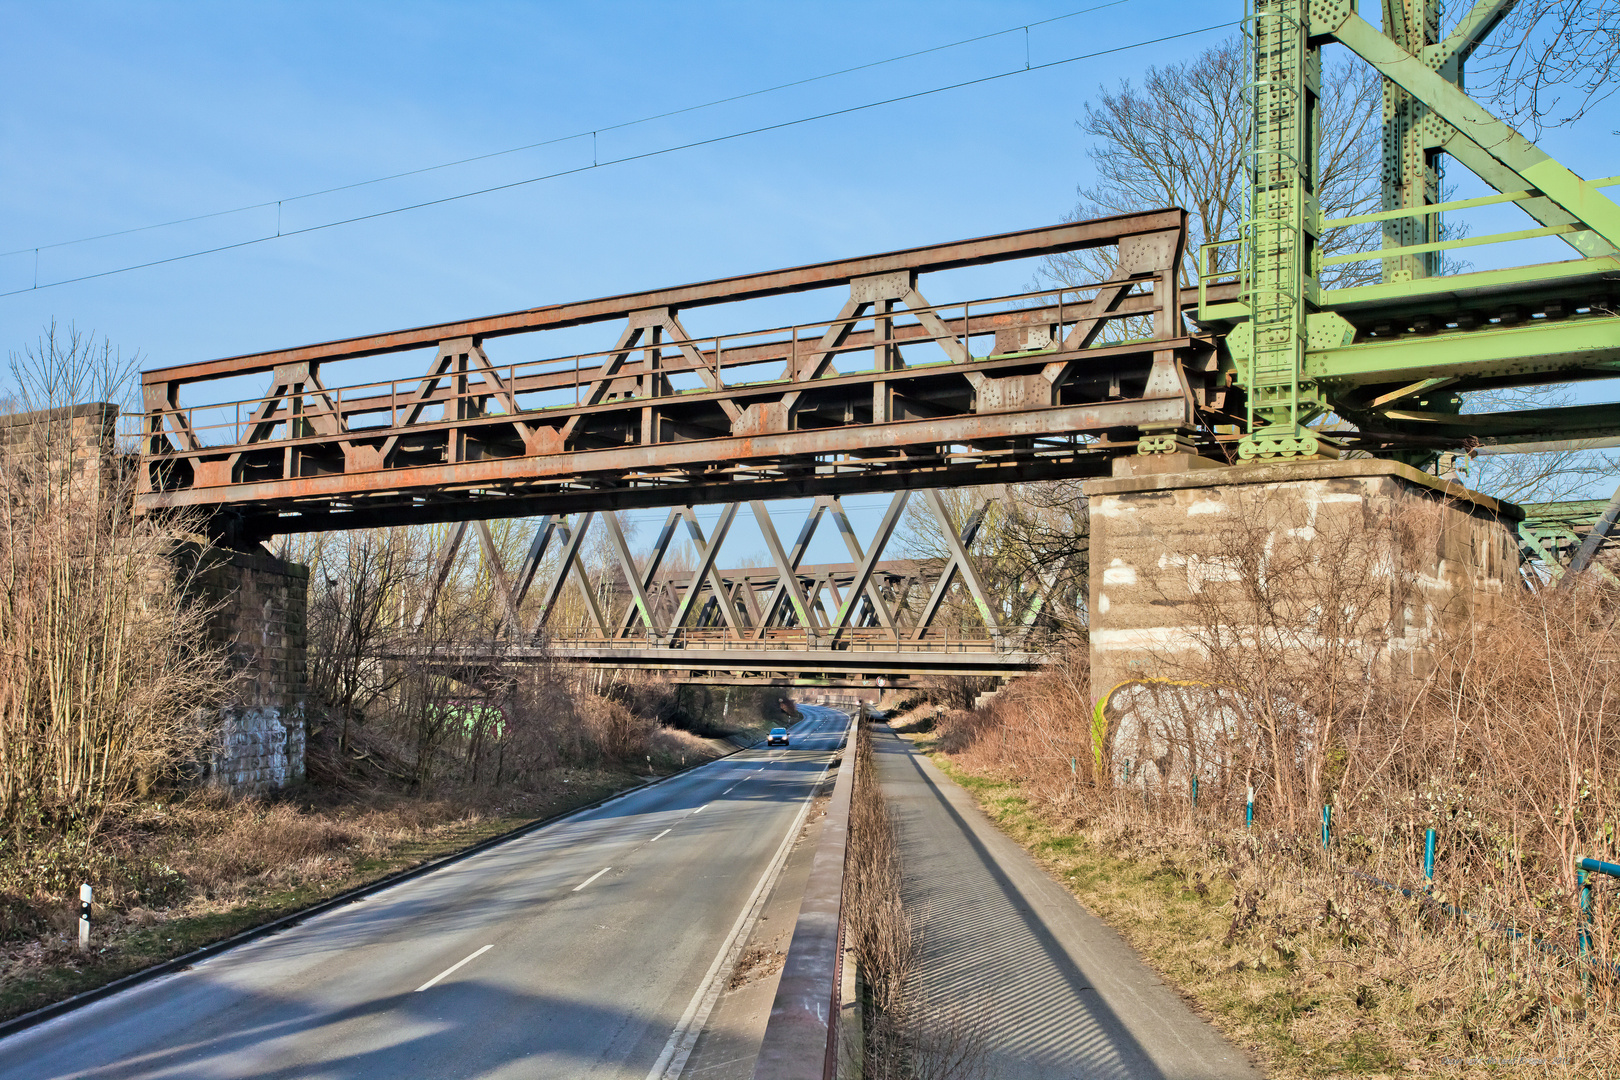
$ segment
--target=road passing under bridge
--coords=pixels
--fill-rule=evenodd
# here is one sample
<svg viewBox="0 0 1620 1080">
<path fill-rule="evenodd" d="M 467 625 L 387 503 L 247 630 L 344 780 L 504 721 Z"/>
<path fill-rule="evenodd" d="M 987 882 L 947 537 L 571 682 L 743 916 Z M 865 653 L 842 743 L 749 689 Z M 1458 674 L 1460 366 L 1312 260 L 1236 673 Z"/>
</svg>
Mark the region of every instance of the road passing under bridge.
<svg viewBox="0 0 1620 1080">
<path fill-rule="evenodd" d="M 795 838 L 817 785 L 845 734 L 847 715 L 808 705 L 791 747 L 745 750 L 274 934 L 0 1041 L 0 1077 L 10 1080 L 103 1076 L 127 1078 L 304 1076 L 513 1078 L 676 1077 Z"/>
</svg>

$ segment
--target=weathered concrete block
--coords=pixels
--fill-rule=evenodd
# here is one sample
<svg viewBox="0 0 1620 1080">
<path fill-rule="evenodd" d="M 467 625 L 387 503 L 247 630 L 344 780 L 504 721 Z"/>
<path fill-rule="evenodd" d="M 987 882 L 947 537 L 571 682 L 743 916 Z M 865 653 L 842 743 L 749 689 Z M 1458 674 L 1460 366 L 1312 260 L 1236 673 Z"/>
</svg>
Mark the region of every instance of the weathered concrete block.
<svg viewBox="0 0 1620 1080">
<path fill-rule="evenodd" d="M 241 793 L 263 792 L 301 781 L 305 774 L 306 632 L 308 568 L 277 559 L 267 553 L 209 549 L 192 551 L 191 556 L 202 560 L 196 582 L 206 601 L 218 606 L 210 632 L 216 642 L 225 646 L 242 677 L 236 699 L 222 711 L 219 732 L 207 768 L 207 781 Z"/>
<path fill-rule="evenodd" d="M 1326 580 L 1353 570 L 1362 589 L 1382 590 L 1374 645 L 1387 661 L 1420 671 L 1436 634 L 1519 583 L 1519 554 L 1510 527 L 1523 516 L 1517 507 L 1472 492 L 1399 463 L 1377 460 L 1347 460 L 1276 466 L 1244 466 L 1132 476 L 1087 482 L 1091 527 L 1090 634 L 1092 685 L 1099 696 L 1125 681 L 1171 676 L 1194 661 L 1213 619 L 1221 618 L 1221 589 L 1265 571 L 1266 558 L 1304 560 L 1354 552 L 1356 567 L 1305 566 L 1302 581 Z M 1239 637 L 1252 629 L 1235 624 L 1227 629 Z M 1308 597 L 1298 604 L 1303 618 L 1309 615 Z"/>
</svg>

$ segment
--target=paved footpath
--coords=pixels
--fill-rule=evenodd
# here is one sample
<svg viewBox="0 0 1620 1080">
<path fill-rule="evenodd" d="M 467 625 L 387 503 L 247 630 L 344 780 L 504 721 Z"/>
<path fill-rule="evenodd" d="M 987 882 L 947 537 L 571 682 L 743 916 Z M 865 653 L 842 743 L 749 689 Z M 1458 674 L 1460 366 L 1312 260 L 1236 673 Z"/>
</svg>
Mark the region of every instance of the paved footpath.
<svg viewBox="0 0 1620 1080">
<path fill-rule="evenodd" d="M 904 859 L 906 901 L 923 916 L 923 988 L 930 1000 L 951 1002 L 990 1017 L 990 1075 L 1004 1080 L 1259 1080 L 1260 1072 L 1151 971 L 1116 933 L 1089 913 L 979 810 L 970 795 L 883 725 L 873 725 L 873 743 L 879 776 L 900 834 Z"/>
</svg>

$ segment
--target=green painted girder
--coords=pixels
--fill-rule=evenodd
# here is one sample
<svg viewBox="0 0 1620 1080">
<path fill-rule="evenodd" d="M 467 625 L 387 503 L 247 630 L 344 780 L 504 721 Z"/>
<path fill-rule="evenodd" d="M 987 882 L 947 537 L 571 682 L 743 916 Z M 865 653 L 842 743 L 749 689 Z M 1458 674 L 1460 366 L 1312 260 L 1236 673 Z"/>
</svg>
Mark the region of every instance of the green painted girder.
<svg viewBox="0 0 1620 1080">
<path fill-rule="evenodd" d="M 1478 438 L 1482 444 L 1501 445 L 1527 441 L 1542 441 L 1550 436 L 1575 439 L 1594 433 L 1608 433 L 1620 428 L 1620 404 L 1599 404 L 1556 408 L 1487 413 L 1460 413 L 1441 410 L 1390 408 L 1378 414 L 1381 420 L 1405 433 L 1456 440 L 1459 444 L 1469 437 Z"/>
<path fill-rule="evenodd" d="M 1620 207 L 1484 108 L 1419 57 L 1414 56 L 1346 6 L 1321 5 L 1335 10 L 1323 20 L 1312 19 L 1312 34 L 1328 34 L 1372 65 L 1385 77 L 1422 102 L 1440 118 L 1558 207 L 1607 243 L 1620 248 Z"/>
<path fill-rule="evenodd" d="M 1611 505 L 1611 500 L 1572 500 L 1558 502 L 1521 504 L 1525 517 L 1515 526 L 1522 555 L 1527 559 L 1541 563 L 1554 581 L 1562 579 L 1566 569 L 1562 554 L 1566 550 L 1572 552 L 1583 542 L 1582 532 L 1590 530 Z M 1594 561 L 1589 566 L 1611 584 L 1620 584 L 1620 580 L 1600 562 Z"/>
<path fill-rule="evenodd" d="M 1385 283 L 1328 290 L 1321 293 L 1323 309 L 1339 311 L 1354 319 L 1357 310 L 1389 309 L 1393 311 L 1420 301 L 1426 306 L 1439 301 L 1478 303 L 1494 294 L 1509 303 L 1537 290 L 1564 295 L 1583 288 L 1587 281 L 1602 282 L 1605 277 L 1620 273 L 1620 256 L 1598 257 L 1435 277 L 1412 281 Z M 1235 309 L 1240 305 L 1221 305 Z"/>
<path fill-rule="evenodd" d="M 1538 526 L 1548 523 L 1561 523 L 1579 527 L 1590 527 L 1608 507 L 1609 499 L 1571 500 L 1553 502 L 1520 504 L 1527 524 L 1534 523 Z"/>
<path fill-rule="evenodd" d="M 1306 352 L 1305 376 L 1334 388 L 1413 381 L 1425 378 L 1477 375 L 1531 374 L 1620 363 L 1620 317 L 1603 315 L 1556 320 L 1540 320 L 1517 326 L 1425 335 L 1411 334 L 1388 340 L 1376 340 Z"/>
</svg>

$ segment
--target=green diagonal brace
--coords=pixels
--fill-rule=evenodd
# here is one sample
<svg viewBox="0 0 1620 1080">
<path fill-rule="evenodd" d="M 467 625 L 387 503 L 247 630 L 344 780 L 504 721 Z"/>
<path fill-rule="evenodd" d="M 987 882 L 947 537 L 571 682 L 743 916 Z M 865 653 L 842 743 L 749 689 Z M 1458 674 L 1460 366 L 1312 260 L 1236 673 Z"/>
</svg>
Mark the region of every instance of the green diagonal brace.
<svg viewBox="0 0 1620 1080">
<path fill-rule="evenodd" d="M 1461 90 L 1356 14 L 1349 11 L 1335 27 L 1313 23 L 1313 33 L 1329 33 L 1386 77 L 1426 104 L 1437 115 L 1546 198 L 1610 244 L 1620 247 L 1620 207 L 1492 114 Z"/>
</svg>

